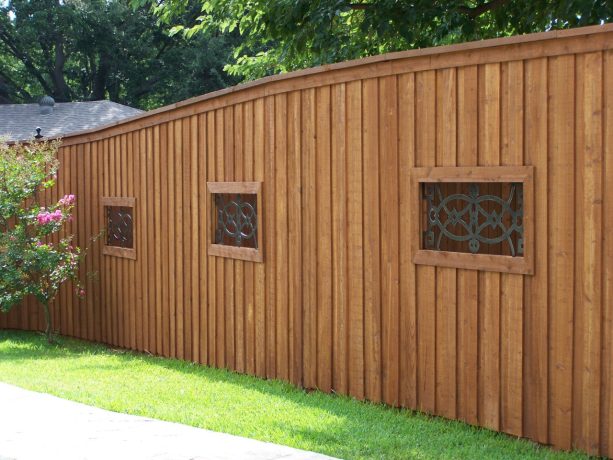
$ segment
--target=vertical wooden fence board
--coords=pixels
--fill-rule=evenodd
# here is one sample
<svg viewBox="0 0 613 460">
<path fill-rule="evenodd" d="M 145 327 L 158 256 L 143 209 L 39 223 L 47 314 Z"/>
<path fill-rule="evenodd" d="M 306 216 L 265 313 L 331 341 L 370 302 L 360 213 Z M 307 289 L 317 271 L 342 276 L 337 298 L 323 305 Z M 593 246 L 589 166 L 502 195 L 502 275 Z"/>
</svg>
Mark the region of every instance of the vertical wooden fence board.
<svg viewBox="0 0 613 460">
<path fill-rule="evenodd" d="M 215 327 L 216 354 L 216 366 L 221 367 L 226 367 L 227 359 L 226 337 L 228 316 L 230 315 L 226 303 L 226 295 L 232 295 L 225 287 L 225 259 L 220 257 L 213 257 L 216 268 L 215 282 L 216 280 L 215 292 L 216 328 Z M 223 109 L 218 109 L 215 113 L 215 175 L 216 181 L 220 182 L 226 180 L 225 171 L 225 139 L 224 132 L 225 126 L 224 113 Z"/>
<path fill-rule="evenodd" d="M 399 254 L 399 220 L 398 135 L 398 111 L 397 76 L 391 76 L 379 79 L 379 131 L 380 185 L 380 199 L 378 205 L 380 216 L 380 232 L 381 246 L 380 250 L 381 276 L 381 347 L 382 394 L 383 401 L 391 405 L 397 405 L 399 401 Z"/>
<path fill-rule="evenodd" d="M 304 379 L 305 388 L 315 388 L 317 384 L 317 250 L 316 231 L 317 227 L 316 210 L 316 186 L 315 182 L 316 172 L 315 139 L 316 135 L 315 126 L 316 121 L 315 102 L 315 91 L 311 89 L 302 92 L 302 174 L 303 192 L 302 196 L 303 222 L 302 254 L 303 260 L 303 326 L 304 348 L 303 355 L 304 365 L 303 369 Z"/>
<path fill-rule="evenodd" d="M 84 158 L 84 169 L 82 181 L 84 182 L 84 197 L 88 208 L 85 214 L 85 220 L 84 225 L 79 231 L 80 236 L 79 243 L 81 248 L 87 248 L 91 246 L 91 238 L 94 232 L 92 214 L 93 214 L 92 197 L 93 181 L 98 178 L 94 174 L 93 162 L 95 161 L 95 143 L 84 144 L 83 154 Z M 93 288 L 92 277 L 88 275 L 93 271 L 92 262 L 93 254 L 90 252 L 89 256 L 85 258 L 85 264 L 82 263 L 82 276 L 81 281 L 86 293 L 85 301 L 85 305 L 87 313 L 87 332 L 85 336 L 88 340 L 95 340 L 95 317 L 93 301 Z"/>
<path fill-rule="evenodd" d="M 134 195 L 137 201 L 136 212 L 136 219 L 137 223 L 135 227 L 136 239 L 137 260 L 135 263 L 135 293 L 136 301 L 138 306 L 135 324 L 135 343 L 137 351 L 144 349 L 144 340 L 143 333 L 147 334 L 149 327 L 148 302 L 145 300 L 148 296 L 149 290 L 146 281 L 146 277 L 143 276 L 143 267 L 148 267 L 143 263 L 148 257 L 148 251 L 150 246 L 146 243 L 146 234 L 147 230 L 150 226 L 147 216 L 147 197 L 146 186 L 147 182 L 146 171 L 146 161 L 145 146 L 145 130 L 140 130 L 134 133 L 133 144 L 134 142 Z"/>
<path fill-rule="evenodd" d="M 500 283 L 500 377 L 501 385 L 500 430 L 522 437 L 523 431 L 522 411 L 523 391 L 523 290 L 524 276 L 519 274 L 502 273 Z M 523 98 L 523 64 L 520 60 L 502 64 L 501 79 L 501 144 L 500 163 L 505 166 L 523 166 L 523 121 L 524 117 Z M 510 188 L 505 186 L 503 190 L 508 193 Z M 505 247 L 505 254 L 510 254 L 509 250 Z"/>
<path fill-rule="evenodd" d="M 90 252 L 91 262 L 89 269 L 91 274 L 89 284 L 89 292 L 87 293 L 91 298 L 93 314 L 94 327 L 93 340 L 99 342 L 103 342 L 103 308 L 104 302 L 102 298 L 100 272 L 100 248 L 102 243 L 98 237 L 102 229 L 102 225 L 99 219 L 100 188 L 100 184 L 102 177 L 102 172 L 99 167 L 101 154 L 101 142 L 96 142 L 92 144 L 92 157 L 91 161 L 92 169 L 92 179 L 90 200 L 91 226 L 91 234 L 94 239 L 89 243 L 91 248 Z"/>
<path fill-rule="evenodd" d="M 245 371 L 245 309 L 244 301 L 245 297 L 244 287 L 244 269 L 245 263 L 241 260 L 234 261 L 235 311 L 235 353 L 236 357 L 235 368 L 239 373 Z M 234 109 L 234 159 L 235 169 L 234 180 L 240 182 L 244 181 L 244 171 L 245 167 L 244 163 L 243 136 L 243 105 L 236 105 Z"/>
<path fill-rule="evenodd" d="M 399 197 L 399 270 L 400 288 L 399 335 L 400 358 L 399 379 L 399 401 L 400 405 L 413 408 L 417 407 L 417 335 L 415 266 L 412 261 L 413 246 L 411 215 L 408 211 L 413 206 L 410 179 L 410 173 L 415 164 L 415 74 L 398 75 L 398 143 Z"/>
<path fill-rule="evenodd" d="M 122 258 L 118 258 L 118 303 L 120 310 L 119 320 L 120 324 L 120 343 L 123 348 L 130 348 L 130 332 L 131 328 L 130 319 L 131 314 L 130 291 L 132 286 L 129 275 L 129 269 L 132 262 Z M 115 153 L 118 167 L 119 183 L 119 196 L 124 197 L 129 196 L 128 193 L 130 171 L 128 169 L 131 162 L 131 153 L 127 148 L 131 143 L 128 142 L 128 134 L 122 134 L 119 139 L 119 145 Z"/>
<path fill-rule="evenodd" d="M 601 392 L 603 396 L 601 423 L 601 454 L 606 456 L 613 457 L 613 240 L 608 232 L 603 235 L 604 240 L 603 261 L 603 324 L 602 387 Z M 603 194 L 604 200 L 603 217 L 604 215 L 603 228 L 608 229 L 613 228 L 613 51 L 603 52 L 603 125 L 604 133 L 603 158 L 605 169 Z"/>
<path fill-rule="evenodd" d="M 223 296 L 224 302 L 219 306 L 225 311 L 225 360 L 226 366 L 230 369 L 235 369 L 235 350 L 236 346 L 235 341 L 235 296 L 236 292 L 234 282 L 234 271 L 235 261 L 230 258 L 224 258 L 223 263 L 224 292 Z M 218 134 L 224 137 L 223 144 L 224 177 L 220 180 L 231 181 L 235 181 L 234 148 L 234 124 L 233 115 L 234 107 L 227 107 L 223 109 L 223 131 Z"/>
<path fill-rule="evenodd" d="M 346 87 L 347 104 L 346 108 L 347 134 L 347 232 L 347 278 L 348 330 L 349 337 L 348 354 L 348 390 L 350 395 L 356 398 L 363 399 L 365 395 L 364 384 L 364 314 L 363 216 L 362 121 L 362 88 L 361 81 L 348 83 Z M 305 233 L 303 239 L 309 238 Z"/>
<path fill-rule="evenodd" d="M 185 283 L 184 272 L 184 238 L 183 234 L 184 228 L 183 191 L 185 158 L 186 160 L 183 132 L 183 119 L 174 121 L 174 204 L 173 208 L 174 218 L 173 225 L 174 237 L 170 240 L 174 242 L 174 251 L 175 265 L 173 275 L 173 284 L 177 285 L 175 297 L 174 343 L 176 348 L 173 357 L 180 359 L 185 359 L 184 349 L 185 339 L 184 323 L 185 309 L 186 308 L 183 288 Z"/>
<path fill-rule="evenodd" d="M 449 418 L 456 418 L 456 405 L 457 377 L 456 373 L 457 307 L 457 279 L 456 268 L 437 268 L 436 322 L 436 388 L 435 393 L 437 413 Z M 436 166 L 455 166 L 457 162 L 457 93 L 456 68 L 436 71 L 436 92 L 437 96 L 436 117 L 437 132 L 436 136 Z"/>
<path fill-rule="evenodd" d="M 346 228 L 347 230 L 346 201 L 347 167 L 346 160 L 346 89 L 345 84 L 332 86 L 331 105 L 331 124 L 332 148 L 331 155 L 332 187 L 331 193 L 332 209 L 332 240 L 333 318 L 332 327 L 334 340 L 332 353 L 333 361 L 333 373 L 332 386 L 338 393 L 347 394 L 347 282 Z"/>
<path fill-rule="evenodd" d="M 425 412 L 434 413 L 436 409 L 436 315 L 436 268 L 431 266 L 416 266 L 417 313 L 417 408 Z M 436 73 L 432 71 L 415 73 L 415 88 L 416 92 L 415 113 L 420 115 L 416 117 L 415 136 L 416 166 L 434 166 L 436 159 Z"/>
<path fill-rule="evenodd" d="M 460 419 L 472 424 L 478 424 L 478 304 L 478 272 L 474 270 L 459 269 L 457 275 L 457 322 L 458 326 L 457 335 L 457 414 Z M 478 70 L 476 66 L 470 66 L 457 69 L 457 75 L 458 92 L 457 99 L 457 166 L 476 166 L 478 162 Z"/>
<path fill-rule="evenodd" d="M 324 86 L 316 90 L 316 181 L 317 257 L 317 388 L 327 392 L 332 389 L 332 352 L 333 348 L 332 315 L 332 234 L 330 224 L 332 218 L 331 213 L 331 117 L 330 86 Z"/>
<path fill-rule="evenodd" d="M 548 177 L 551 211 L 549 226 L 554 230 L 549 237 L 549 266 L 550 308 L 549 375 L 550 409 L 549 438 L 551 443 L 571 449 L 572 431 L 573 332 L 574 300 L 574 210 L 575 182 L 574 139 L 575 125 L 574 72 L 575 64 L 573 56 L 561 56 L 550 59 L 548 68 L 549 114 L 549 164 Z"/>
<path fill-rule="evenodd" d="M 208 276 L 207 293 L 208 327 L 207 331 L 208 337 L 208 364 L 212 366 L 219 366 L 217 359 L 218 354 L 217 347 L 217 295 L 216 290 L 217 282 L 216 278 L 217 274 L 216 263 L 217 258 L 208 255 Z M 207 173 L 206 180 L 214 182 L 216 179 L 216 173 L 217 169 L 216 164 L 216 146 L 215 137 L 217 133 L 215 123 L 215 113 L 212 111 L 207 113 L 207 153 L 206 157 L 207 165 Z M 208 220 L 212 218 L 212 210 L 208 209 L 207 220 L 209 238 L 212 238 L 213 223 Z M 207 193 L 208 206 L 212 207 L 214 205 Z"/>
<path fill-rule="evenodd" d="M 581 172 L 582 179 L 577 195 L 582 218 L 577 241 L 578 295 L 576 299 L 575 374 L 575 386 L 574 397 L 577 407 L 576 418 L 581 421 L 580 426 L 575 426 L 575 446 L 592 454 L 598 453 L 600 437 L 600 378 L 602 302 L 602 240 L 599 234 L 602 230 L 602 104 L 602 53 L 591 53 L 577 56 L 577 145 L 578 154 L 577 170 Z"/>
<path fill-rule="evenodd" d="M 245 371 L 252 376 L 255 372 L 255 337 L 256 333 L 255 326 L 255 302 L 254 263 L 246 263 L 244 271 L 245 295 Z M 246 181 L 254 181 L 254 163 L 253 159 L 254 151 L 254 116 L 253 101 L 245 103 L 244 110 L 244 132 L 243 136 L 244 144 L 244 177 Z"/>
<path fill-rule="evenodd" d="M 194 362 L 201 362 L 200 357 L 200 325 L 202 324 L 200 306 L 201 306 L 199 285 L 200 279 L 200 259 L 201 249 L 200 245 L 199 204 L 199 143 L 198 145 L 199 133 L 198 116 L 194 115 L 189 119 L 190 133 L 189 139 L 190 169 L 190 175 L 189 179 L 190 183 L 189 196 L 190 204 L 189 209 L 191 228 L 186 238 L 190 239 L 191 246 L 191 250 L 188 254 L 191 264 L 190 270 L 191 276 L 191 317 L 186 320 L 186 328 L 191 329 L 191 360 Z"/>
<path fill-rule="evenodd" d="M 275 96 L 275 115 L 274 178 L 275 204 L 274 211 L 275 241 L 275 267 L 274 286 L 276 298 L 275 317 L 276 341 L 276 377 L 282 380 L 289 380 L 289 347 L 290 317 L 288 305 L 289 278 L 288 249 L 288 187 L 287 178 L 288 158 L 287 119 L 288 115 L 287 106 L 287 98 L 285 94 Z"/>
<path fill-rule="evenodd" d="M 379 96 L 377 79 L 363 80 L 362 94 L 363 98 L 363 183 L 364 191 L 363 208 L 364 230 L 364 307 L 365 333 L 364 337 L 365 347 L 365 372 L 366 398 L 372 401 L 379 402 L 382 398 L 381 375 L 382 366 L 381 359 L 381 295 L 380 226 L 379 197 L 380 193 L 379 142 L 379 127 L 378 112 Z"/>
<path fill-rule="evenodd" d="M 157 246 L 155 238 L 155 222 L 154 209 L 156 196 L 155 191 L 154 179 L 153 132 L 152 128 L 141 130 L 141 169 L 143 177 L 143 185 L 140 192 L 145 198 L 145 204 L 146 223 L 143 234 L 144 245 L 141 250 L 146 251 L 146 264 L 144 260 L 140 262 L 143 284 L 147 291 L 142 298 L 146 308 L 147 327 L 143 332 L 143 349 L 153 354 L 156 349 L 155 339 L 156 327 L 156 294 L 160 288 L 155 282 L 155 274 L 157 267 L 155 260 L 155 253 Z"/>
<path fill-rule="evenodd" d="M 109 256 L 112 264 L 111 275 L 112 273 L 111 281 L 113 288 L 113 306 L 114 314 L 113 318 L 114 326 L 114 346 L 124 347 L 123 334 L 123 312 L 121 302 L 121 297 L 123 290 L 123 280 L 121 270 L 121 261 L 117 257 Z M 122 191 L 121 174 L 121 150 L 121 137 L 115 137 L 113 144 L 113 154 L 111 158 L 111 196 L 121 196 Z M 72 300 L 71 295 L 68 300 Z"/>
<path fill-rule="evenodd" d="M 524 319 L 524 373 L 523 426 L 525 435 L 544 443 L 548 442 L 548 333 L 547 329 L 548 317 L 546 305 L 548 304 L 548 285 L 547 250 L 546 237 L 535 239 L 535 276 L 527 276 L 525 280 Z M 548 144 L 547 131 L 547 58 L 524 61 L 524 99 L 525 103 L 524 138 L 524 153 L 526 165 L 534 166 L 534 215 L 539 216 L 535 221 L 535 235 L 548 235 L 548 201 L 547 197 L 548 183 L 548 162 L 546 153 Z"/>
<path fill-rule="evenodd" d="M 264 251 L 266 263 L 265 270 L 266 346 L 265 350 L 266 362 L 266 377 L 271 378 L 277 377 L 276 360 L 276 341 L 277 337 L 276 318 L 276 291 L 275 287 L 276 281 L 276 228 L 274 212 L 276 199 L 275 168 L 276 163 L 275 154 L 275 100 L 273 95 L 264 99 L 264 188 L 263 211 L 265 224 Z"/>
<path fill-rule="evenodd" d="M 290 352 L 289 357 L 290 373 L 289 377 L 291 382 L 297 385 L 302 385 L 303 365 L 303 336 L 302 329 L 303 325 L 302 290 L 302 218 L 301 197 L 302 193 L 301 164 L 301 96 L 300 91 L 292 91 L 288 97 L 288 164 L 287 180 L 288 194 L 288 266 L 289 289 L 288 298 L 288 306 L 292 317 L 290 326 Z"/>
<path fill-rule="evenodd" d="M 177 228 L 177 211 L 177 204 L 180 198 L 176 196 L 177 184 L 176 173 L 175 169 L 181 152 L 180 143 L 177 146 L 176 125 L 179 121 L 169 122 L 166 139 L 167 143 L 167 165 L 168 187 L 166 191 L 167 197 L 167 216 L 169 216 L 167 241 L 168 247 L 168 258 L 167 262 L 168 272 L 168 281 L 169 298 L 168 302 L 169 314 L 168 322 L 169 328 L 169 353 L 170 357 L 177 358 L 177 340 L 176 336 L 177 324 L 177 298 L 178 294 L 177 290 L 172 288 L 176 283 L 177 272 L 180 261 L 176 254 Z"/>
<path fill-rule="evenodd" d="M 110 257 L 102 255 L 102 269 L 101 280 L 104 286 L 104 293 L 106 325 L 106 331 L 105 338 L 108 343 L 113 343 L 113 324 L 112 293 L 110 284 Z M 110 170 L 109 166 L 110 162 L 110 143 L 108 139 L 104 140 L 103 154 L 103 162 L 102 167 L 105 172 L 103 179 L 103 185 L 102 196 L 106 197 L 110 196 Z M 101 206 L 99 213 L 100 217 L 104 223 L 105 230 L 106 228 L 106 223 L 103 206 Z M 105 233 L 104 238 L 107 238 Z"/>
<path fill-rule="evenodd" d="M 138 312 L 136 307 L 135 292 L 135 285 L 134 268 L 135 262 L 131 260 L 124 260 L 125 280 L 123 296 L 125 300 L 124 307 L 126 311 L 126 339 L 130 349 L 134 349 L 136 345 L 135 334 L 135 317 Z M 125 160 L 127 164 L 124 169 L 125 173 L 125 196 L 134 197 L 134 143 L 133 141 L 135 133 L 131 132 L 126 135 L 126 143 L 127 153 Z"/>
<path fill-rule="evenodd" d="M 207 121 L 206 114 L 200 114 L 197 121 L 198 125 L 198 150 L 197 154 L 198 170 L 196 175 L 196 179 L 198 183 L 198 197 L 197 204 L 198 215 L 199 249 L 198 255 L 199 273 L 198 283 L 199 297 L 199 358 L 198 362 L 205 364 L 209 364 L 209 353 L 208 349 L 209 341 L 208 327 L 209 323 L 208 294 L 208 277 L 209 267 L 207 253 L 207 229 L 209 225 L 209 203 L 207 187 L 206 183 L 208 178 L 207 163 L 208 159 L 207 138 Z"/>
<path fill-rule="evenodd" d="M 266 338 L 268 331 L 266 323 L 266 308 L 265 285 L 266 274 L 265 270 L 267 250 L 265 245 L 263 249 L 264 253 L 264 263 L 255 264 L 255 277 L 254 281 L 255 297 L 255 362 L 256 374 L 261 377 L 266 376 Z M 265 148 L 265 138 L 260 134 L 264 132 L 264 100 L 258 99 L 254 104 L 254 180 L 263 182 L 265 178 L 264 154 Z M 260 224 L 260 231 L 267 232 L 265 213 L 261 214 L 263 227 Z M 264 185 L 262 193 L 265 193 L 266 189 Z M 267 244 L 264 238 L 264 244 Z"/>
<path fill-rule="evenodd" d="M 500 426 L 500 274 L 492 272 L 479 273 L 479 297 L 481 341 L 479 347 L 480 372 L 479 377 L 480 400 L 479 409 L 479 422 L 488 428 L 498 430 Z M 487 64 L 479 68 L 479 161 L 481 166 L 498 166 L 500 159 L 500 64 Z"/>
<path fill-rule="evenodd" d="M 181 179 L 182 187 L 182 208 L 181 210 L 183 217 L 181 228 L 183 241 L 182 249 L 183 297 L 183 308 L 182 335 L 184 339 L 182 348 L 183 352 L 183 359 L 189 361 L 193 361 L 192 350 L 193 333 L 192 326 L 193 319 L 192 314 L 192 276 L 194 271 L 197 272 L 192 266 L 192 259 L 194 251 L 191 221 L 191 179 L 192 159 L 191 127 L 190 118 L 183 118 L 181 122 L 182 128 L 182 144 L 183 150 L 182 155 L 183 163 Z"/>
<path fill-rule="evenodd" d="M 164 356 L 168 357 L 173 356 L 174 345 L 173 344 L 173 336 L 171 332 L 174 326 L 174 314 L 171 294 L 174 275 L 174 260 L 170 260 L 171 247 L 174 247 L 174 242 L 171 237 L 170 223 L 168 217 L 173 210 L 170 191 L 174 189 L 172 178 L 172 165 L 174 161 L 172 148 L 173 128 L 171 123 L 161 125 L 160 138 L 160 150 L 165 153 L 162 159 L 160 172 L 161 180 L 161 195 L 162 207 L 161 211 L 162 231 L 161 237 L 162 253 L 161 263 L 163 268 L 163 281 L 162 316 L 161 320 L 163 337 L 162 338 Z"/>
<path fill-rule="evenodd" d="M 75 147 L 76 171 L 74 169 L 70 172 L 80 172 L 74 176 L 76 180 L 73 184 L 75 195 L 81 198 L 81 203 L 77 204 L 75 216 L 73 223 L 74 227 L 74 242 L 79 246 L 83 246 L 84 232 L 79 230 L 84 230 L 86 215 L 85 172 L 85 145 L 82 144 Z M 74 302 L 76 323 L 75 321 L 75 336 L 81 338 L 87 338 L 87 313 L 84 300 L 77 296 L 73 296 Z M 83 267 L 79 268 L 78 283 L 83 283 Z M 76 283 L 72 283 L 75 290 L 77 289 Z"/>
<path fill-rule="evenodd" d="M 155 283 L 156 287 L 155 300 L 155 347 L 152 347 L 152 352 L 159 354 L 164 354 L 164 336 L 163 332 L 164 328 L 163 314 L 164 308 L 163 304 L 164 300 L 163 294 L 164 290 L 165 278 L 163 278 L 163 261 L 162 256 L 164 252 L 162 248 L 164 235 L 162 231 L 162 195 L 163 191 L 162 184 L 162 174 L 161 170 L 163 163 L 161 160 L 161 148 L 164 144 L 161 139 L 161 131 L 159 126 L 153 127 L 152 140 L 152 149 L 154 158 L 153 167 L 154 194 L 155 236 Z"/>
<path fill-rule="evenodd" d="M 116 346 L 120 345 L 119 339 L 120 335 L 119 326 L 119 312 L 117 300 L 118 279 L 117 274 L 117 258 L 106 255 L 109 275 L 108 280 L 110 287 L 111 316 L 112 322 L 112 335 L 111 344 Z M 109 159 L 108 157 L 109 184 L 108 197 L 118 196 L 118 178 L 116 161 L 117 153 L 117 144 L 118 138 L 115 137 L 109 140 Z"/>
<path fill-rule="evenodd" d="M 72 293 L 73 283 L 69 281 L 66 285 L 65 297 L 64 298 L 67 304 L 68 314 L 68 334 L 73 337 L 77 337 L 79 332 L 79 326 L 78 305 L 75 305 L 73 291 Z M 77 176 L 78 168 L 76 146 L 71 146 L 68 151 L 68 155 L 70 163 L 70 167 L 66 168 L 69 173 L 65 175 L 67 194 L 77 194 Z M 81 209 L 78 205 L 74 207 L 73 219 L 68 225 L 68 234 L 74 234 Z"/>
</svg>

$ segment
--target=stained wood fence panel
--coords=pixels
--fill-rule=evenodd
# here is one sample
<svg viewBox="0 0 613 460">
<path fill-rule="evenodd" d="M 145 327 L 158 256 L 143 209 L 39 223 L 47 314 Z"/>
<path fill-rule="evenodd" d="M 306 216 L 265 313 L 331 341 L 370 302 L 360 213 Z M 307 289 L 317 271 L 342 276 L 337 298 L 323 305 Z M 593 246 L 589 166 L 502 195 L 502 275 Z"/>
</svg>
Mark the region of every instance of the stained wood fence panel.
<svg viewBox="0 0 613 460">
<path fill-rule="evenodd" d="M 54 325 L 62 334 L 242 372 L 458 419 L 567 449 L 577 448 L 596 454 L 613 456 L 613 245 L 607 235 L 613 225 L 613 27 L 601 27 L 375 58 L 277 78 L 181 104 L 109 128 L 66 138 L 58 154 L 61 164 L 56 187 L 44 195 L 51 202 L 70 192 L 77 195 L 75 218 L 65 231 L 77 233 L 75 244 L 90 247 L 80 276 L 88 296 L 79 300 L 72 285 L 62 287 L 53 309 Z M 412 229 L 421 204 L 412 202 L 411 168 L 422 166 L 485 166 L 534 166 L 535 274 L 525 275 L 414 265 Z M 212 227 L 207 181 L 262 181 L 263 264 L 207 255 L 207 243 Z M 135 196 L 136 261 L 101 254 L 102 240 L 90 241 L 105 225 L 101 197 Z M 42 329 L 44 320 L 32 299 L 0 319 L 1 328 Z"/>
</svg>

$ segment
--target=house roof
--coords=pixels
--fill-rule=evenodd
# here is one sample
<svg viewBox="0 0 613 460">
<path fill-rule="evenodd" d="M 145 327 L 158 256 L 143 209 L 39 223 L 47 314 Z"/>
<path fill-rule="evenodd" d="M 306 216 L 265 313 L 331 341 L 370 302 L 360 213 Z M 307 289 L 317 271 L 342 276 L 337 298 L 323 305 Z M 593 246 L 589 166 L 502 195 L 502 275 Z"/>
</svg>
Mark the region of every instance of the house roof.
<svg viewBox="0 0 613 460">
<path fill-rule="evenodd" d="M 41 108 L 39 104 L 8 104 L 0 105 L 0 138 L 7 141 L 30 140 L 35 136 L 37 127 L 41 127 L 41 134 L 46 138 L 63 136 L 68 134 L 92 129 L 143 113 L 141 110 L 106 100 L 99 101 L 60 103 L 55 103 L 51 114 L 41 114 Z"/>
</svg>

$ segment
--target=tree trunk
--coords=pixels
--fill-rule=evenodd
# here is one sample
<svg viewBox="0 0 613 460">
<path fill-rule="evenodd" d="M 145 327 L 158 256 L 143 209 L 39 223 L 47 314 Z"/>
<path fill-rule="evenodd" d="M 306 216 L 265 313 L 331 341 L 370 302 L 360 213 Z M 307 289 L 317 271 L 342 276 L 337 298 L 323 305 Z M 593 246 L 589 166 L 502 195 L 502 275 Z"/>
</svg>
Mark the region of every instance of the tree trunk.
<svg viewBox="0 0 613 460">
<path fill-rule="evenodd" d="M 63 38 L 59 35 L 55 44 L 55 60 L 51 75 L 54 86 L 54 97 L 57 102 L 70 102 L 71 100 L 70 89 L 65 81 L 64 68 L 66 60 L 66 57 L 64 53 L 63 42 Z"/>
<path fill-rule="evenodd" d="M 48 343 L 51 344 L 54 342 L 52 334 L 52 321 L 50 313 L 49 304 L 50 303 L 46 302 L 42 304 L 44 312 L 46 328 L 45 326 L 45 333 Z"/>
<path fill-rule="evenodd" d="M 103 51 L 100 55 L 100 59 L 98 67 L 94 77 L 94 81 L 92 94 L 91 99 L 95 101 L 96 100 L 101 100 L 105 99 L 106 91 L 107 80 L 110 69 L 109 55 Z"/>
</svg>

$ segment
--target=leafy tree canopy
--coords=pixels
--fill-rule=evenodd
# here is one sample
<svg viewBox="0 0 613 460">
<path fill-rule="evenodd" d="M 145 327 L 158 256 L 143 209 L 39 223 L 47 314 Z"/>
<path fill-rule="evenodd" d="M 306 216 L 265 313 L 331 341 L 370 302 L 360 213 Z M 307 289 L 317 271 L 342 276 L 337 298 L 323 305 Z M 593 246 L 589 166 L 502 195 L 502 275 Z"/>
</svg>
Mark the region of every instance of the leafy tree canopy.
<svg viewBox="0 0 613 460">
<path fill-rule="evenodd" d="M 231 74 L 251 79 L 270 74 L 394 51 L 472 40 L 588 25 L 611 21 L 613 14 L 613 2 L 608 0 L 324 0 L 131 0 L 134 7 L 152 3 L 152 9 L 164 23 L 172 26 L 171 33 L 181 33 L 188 38 L 203 33 L 239 31 L 244 40 L 234 47 L 234 62 L 225 67 Z M 200 9 L 199 14 L 193 15 L 194 1 L 198 2 Z"/>
<path fill-rule="evenodd" d="M 170 103 L 237 83 L 238 79 L 227 74 L 222 68 L 231 58 L 232 48 L 238 44 L 238 34 L 221 34 L 216 31 L 204 33 L 189 41 L 179 35 L 172 37 L 159 27 L 157 18 L 146 8 L 132 8 L 127 0 L 0 0 L 0 102 L 33 102 L 45 93 L 53 96 L 57 102 L 106 99 L 146 109 Z"/>
</svg>

